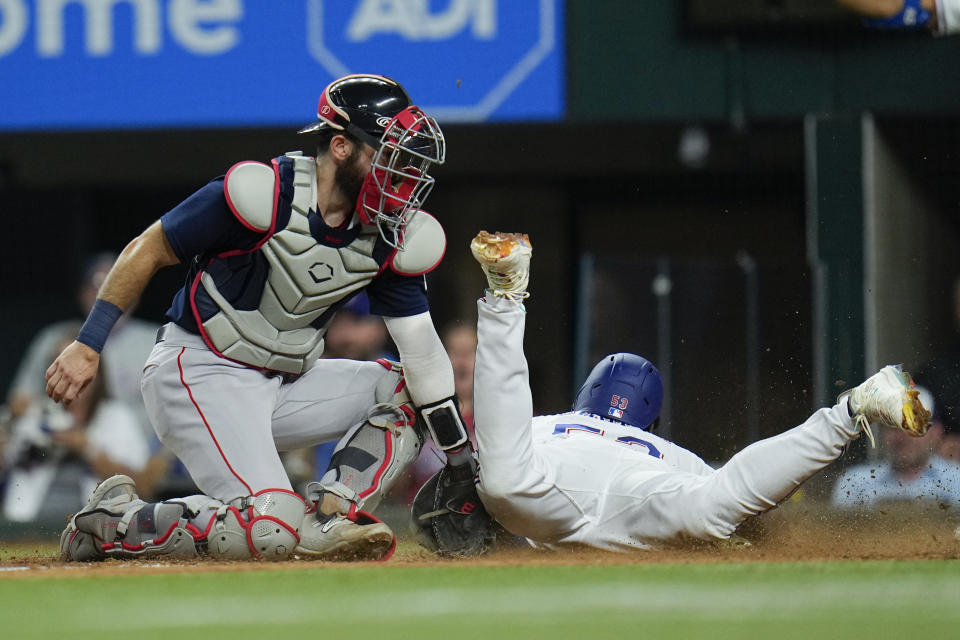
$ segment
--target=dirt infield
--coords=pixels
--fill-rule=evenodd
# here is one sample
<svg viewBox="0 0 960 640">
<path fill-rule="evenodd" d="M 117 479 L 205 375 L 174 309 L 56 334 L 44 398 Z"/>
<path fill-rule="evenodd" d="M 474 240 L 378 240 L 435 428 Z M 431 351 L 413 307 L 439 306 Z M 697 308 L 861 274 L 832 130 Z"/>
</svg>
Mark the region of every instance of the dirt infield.
<svg viewBox="0 0 960 640">
<path fill-rule="evenodd" d="M 348 566 L 408 567 L 413 566 L 512 566 L 683 563 L 797 562 L 814 561 L 960 559 L 960 513 L 941 507 L 932 509 L 904 508 L 877 511 L 867 516 L 851 516 L 788 505 L 745 524 L 738 533 L 751 544 L 693 544 L 673 548 L 627 554 L 601 552 L 587 549 L 547 552 L 524 548 L 502 549 L 478 559 L 440 559 L 410 542 L 403 543 L 394 557 L 387 563 L 352 563 Z M 0 578 L 126 575 L 131 573 L 205 572 L 318 568 L 349 565 L 339 563 L 293 560 L 278 563 L 197 561 L 113 560 L 97 563 L 64 563 L 57 559 L 55 546 L 47 543 L 10 548 L 0 567 Z"/>
</svg>

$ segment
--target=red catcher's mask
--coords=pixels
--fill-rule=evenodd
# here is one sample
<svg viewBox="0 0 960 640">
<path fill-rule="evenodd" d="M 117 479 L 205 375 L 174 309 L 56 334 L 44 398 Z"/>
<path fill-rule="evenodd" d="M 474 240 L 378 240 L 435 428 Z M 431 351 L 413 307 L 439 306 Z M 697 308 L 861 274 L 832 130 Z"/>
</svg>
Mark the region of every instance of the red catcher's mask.
<svg viewBox="0 0 960 640">
<path fill-rule="evenodd" d="M 371 169 L 364 180 L 357 202 L 357 213 L 364 224 L 377 225 L 384 240 L 393 247 L 403 250 L 403 229 L 412 216 L 421 209 L 435 182 L 429 171 L 433 164 L 442 164 L 445 160 L 445 142 L 439 126 L 434 119 L 428 117 L 415 105 L 403 110 L 387 123 L 378 148 L 371 162 Z"/>
</svg>

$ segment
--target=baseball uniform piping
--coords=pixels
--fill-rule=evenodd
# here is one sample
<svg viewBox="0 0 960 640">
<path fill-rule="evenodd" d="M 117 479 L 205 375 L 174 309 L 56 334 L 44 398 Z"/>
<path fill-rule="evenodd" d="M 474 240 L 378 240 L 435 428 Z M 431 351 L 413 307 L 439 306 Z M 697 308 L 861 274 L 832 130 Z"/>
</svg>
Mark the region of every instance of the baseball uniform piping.
<svg viewBox="0 0 960 640">
<path fill-rule="evenodd" d="M 181 358 L 187 348 L 183 347 L 177 359 L 181 383 L 186 390 L 190 399 L 197 411 L 217 449 L 220 455 L 227 467 L 237 480 L 243 484 L 247 491 L 248 495 L 253 493 L 249 486 L 237 473 L 230 464 L 214 434 L 204 414 L 195 399 L 189 386 L 185 381 Z"/>
</svg>

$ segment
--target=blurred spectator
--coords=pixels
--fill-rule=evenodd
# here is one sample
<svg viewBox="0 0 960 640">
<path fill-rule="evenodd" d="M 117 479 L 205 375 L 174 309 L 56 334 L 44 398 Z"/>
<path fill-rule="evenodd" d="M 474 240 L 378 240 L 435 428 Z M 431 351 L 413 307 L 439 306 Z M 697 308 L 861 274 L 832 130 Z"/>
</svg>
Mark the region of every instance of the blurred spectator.
<svg viewBox="0 0 960 640">
<path fill-rule="evenodd" d="M 101 355 L 104 367 L 100 374 L 106 398 L 123 404 L 133 416 L 143 436 L 157 454 L 151 460 L 149 471 L 150 478 L 144 477 L 143 494 L 159 499 L 182 496 L 198 492 L 182 464 L 167 453 L 161 446 L 147 417 L 140 389 L 140 381 L 143 368 L 155 342 L 159 325 L 133 317 L 128 313 L 117 322 Z M 51 361 L 50 354 L 58 354 L 54 349 L 71 330 L 76 337 L 80 325 L 77 320 L 63 320 L 44 327 L 33 338 L 18 368 L 8 393 L 7 400 L 10 420 L 15 421 L 32 410 L 41 411 L 34 404 L 43 405 L 47 403 L 45 372 Z M 86 262 L 77 286 L 76 300 L 79 318 L 85 317 L 94 303 L 99 289 L 116 258 L 116 254 L 106 252 L 93 255 Z"/>
<path fill-rule="evenodd" d="M 150 490 L 166 469 L 167 460 L 163 455 L 151 460 L 149 443 L 132 411 L 123 403 L 107 397 L 105 381 L 107 374 L 103 367 L 103 376 L 98 375 L 69 408 L 56 404 L 46 398 L 32 401 L 12 420 L 10 434 L 3 451 L 4 468 L 6 479 L 3 498 L 3 517 L 10 521 L 62 520 L 82 507 L 100 480 L 116 473 L 124 473 L 143 481 L 146 489 Z M 48 364 L 77 334 L 81 323 L 62 323 L 43 361 Z"/>
<path fill-rule="evenodd" d="M 944 432 L 933 397 L 927 389 L 918 387 L 924 406 L 931 408 L 933 415 L 932 422 L 926 435 L 917 439 L 900 430 L 886 429 L 882 432 L 884 459 L 852 467 L 838 479 L 833 491 L 832 501 L 835 506 L 846 508 L 871 508 L 882 502 L 893 501 L 934 501 L 955 507 L 960 497 L 960 464 L 946 459 L 937 454 Z"/>
<path fill-rule="evenodd" d="M 915 378 L 919 383 L 928 388 L 937 401 L 944 432 L 939 448 L 940 455 L 960 463 L 960 275 L 953 283 L 951 312 L 955 331 L 946 347 L 939 350 L 935 357 L 917 369 Z"/>
<path fill-rule="evenodd" d="M 153 438 L 153 430 L 147 418 L 140 391 L 140 381 L 142 370 L 154 344 L 159 325 L 134 318 L 127 314 L 115 325 L 111 333 L 111 338 L 103 350 L 102 359 L 106 367 L 103 377 L 107 395 L 125 404 L 132 411 L 146 437 Z M 66 328 L 76 326 L 74 319 L 54 323 L 40 330 L 31 342 L 19 366 L 7 395 L 7 402 L 13 418 L 23 415 L 32 404 L 46 399 L 46 388 L 45 372 L 51 361 L 49 357 L 54 345 L 60 342 Z M 85 317 L 96 299 L 97 292 L 117 256 L 109 252 L 90 257 L 83 272 L 77 291 L 78 311 Z"/>
</svg>

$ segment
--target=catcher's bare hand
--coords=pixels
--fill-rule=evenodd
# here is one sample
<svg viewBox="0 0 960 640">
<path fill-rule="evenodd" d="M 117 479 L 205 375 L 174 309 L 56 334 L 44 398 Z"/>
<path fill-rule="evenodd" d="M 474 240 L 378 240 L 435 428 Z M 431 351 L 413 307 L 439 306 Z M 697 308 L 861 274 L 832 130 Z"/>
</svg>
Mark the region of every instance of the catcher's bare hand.
<svg viewBox="0 0 960 640">
<path fill-rule="evenodd" d="M 46 392 L 55 402 L 62 402 L 66 407 L 73 401 L 94 378 L 98 370 L 100 355 L 87 345 L 75 341 L 68 345 L 46 371 Z"/>
</svg>

